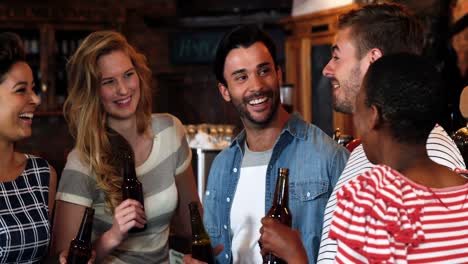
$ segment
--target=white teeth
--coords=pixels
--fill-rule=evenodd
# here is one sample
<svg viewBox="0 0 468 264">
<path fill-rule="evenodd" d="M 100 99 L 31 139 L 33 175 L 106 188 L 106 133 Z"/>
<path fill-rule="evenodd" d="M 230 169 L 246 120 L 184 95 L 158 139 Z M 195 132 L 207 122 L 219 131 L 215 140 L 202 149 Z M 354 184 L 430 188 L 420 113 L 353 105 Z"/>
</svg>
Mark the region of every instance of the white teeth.
<svg viewBox="0 0 468 264">
<path fill-rule="evenodd" d="M 267 97 L 264 97 L 256 99 L 249 101 L 250 106 L 251 105 L 256 105 L 264 102 L 268 100 L 268 98 Z"/>
<path fill-rule="evenodd" d="M 18 116 L 21 118 L 27 118 L 31 119 L 35 116 L 34 115 L 33 113 L 22 113 Z"/>
<path fill-rule="evenodd" d="M 131 98 L 131 97 L 126 98 L 128 99 L 125 99 L 121 100 L 115 102 L 118 104 L 124 104 L 129 102 Z"/>
<path fill-rule="evenodd" d="M 340 85 L 338 84 L 333 84 L 333 88 L 335 88 L 335 89 L 340 87 Z"/>
</svg>

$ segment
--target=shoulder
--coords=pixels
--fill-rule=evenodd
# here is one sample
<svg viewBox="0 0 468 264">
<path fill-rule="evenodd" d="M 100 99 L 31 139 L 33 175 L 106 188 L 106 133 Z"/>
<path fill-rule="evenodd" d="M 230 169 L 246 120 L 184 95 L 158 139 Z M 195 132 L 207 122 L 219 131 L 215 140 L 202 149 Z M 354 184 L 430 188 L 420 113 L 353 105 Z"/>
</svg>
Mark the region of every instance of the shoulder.
<svg viewBox="0 0 468 264">
<path fill-rule="evenodd" d="M 162 130 L 169 127 L 179 126 L 183 126 L 181 122 L 178 118 L 171 114 L 167 113 L 154 113 L 156 114 L 152 114 L 152 123 L 153 127 L 159 128 L 159 130 Z"/>
<path fill-rule="evenodd" d="M 235 166 L 235 161 L 234 161 L 236 154 L 240 154 L 241 153 L 237 153 L 238 149 L 238 146 L 234 144 L 224 149 L 216 155 L 211 165 L 210 172 L 211 173 L 217 173 L 225 170 L 233 166 Z"/>
<path fill-rule="evenodd" d="M 168 113 L 158 113 L 152 115 L 152 128 L 155 135 L 164 132 L 173 132 L 179 136 L 179 137 L 185 134 L 185 129 L 181 121 L 176 117 Z"/>
<path fill-rule="evenodd" d="M 441 125 L 436 125 L 431 132 L 427 140 L 426 145 L 428 156 L 434 161 L 440 164 L 450 168 L 465 168 L 466 166 L 461 155 L 460 151 L 454 142 L 446 132 Z"/>
<path fill-rule="evenodd" d="M 35 168 L 45 168 L 43 167 L 49 168 L 50 166 L 47 160 L 43 158 L 33 155 L 29 154 L 25 154 L 27 161 L 30 161 Z"/>
<path fill-rule="evenodd" d="M 216 156 L 213 162 L 214 163 L 221 163 L 228 160 L 232 160 L 232 157 L 233 159 L 237 147 L 235 146 L 230 146 L 232 147 L 228 147 L 222 150 Z"/>
<path fill-rule="evenodd" d="M 308 123 L 307 124 L 307 133 L 306 144 L 313 146 L 315 148 L 319 148 L 320 150 L 333 151 L 337 151 L 349 153 L 344 147 L 338 144 L 328 135 L 322 130 L 318 127 L 312 124 Z"/>
<path fill-rule="evenodd" d="M 363 148 L 362 144 L 360 144 L 352 151 L 346 163 L 345 167 L 339 180 L 341 184 L 350 180 L 356 177 L 364 172 L 369 169 L 374 165 L 368 160 Z"/>
<path fill-rule="evenodd" d="M 26 165 L 25 169 L 24 169 L 27 175 L 35 175 L 35 177 L 40 177 L 42 180 L 42 185 L 50 185 L 52 181 L 54 183 L 55 183 L 56 175 L 55 169 L 50 165 L 48 161 L 43 158 L 33 155 L 29 154 L 25 154 L 26 160 Z"/>
<path fill-rule="evenodd" d="M 423 191 L 416 188 L 406 180 L 406 178 L 397 171 L 385 165 L 377 165 L 361 174 L 356 178 L 351 180 L 340 189 L 337 194 L 338 202 L 342 205 L 349 203 L 357 204 L 366 212 L 372 212 L 374 217 L 379 217 L 388 212 L 389 208 L 393 207 L 400 211 L 413 210 L 420 210 L 423 205 L 423 199 L 420 199 L 425 195 Z M 378 204 L 377 208 L 373 206 Z M 380 207 L 384 205 L 385 208 Z"/>
<path fill-rule="evenodd" d="M 75 148 L 68 154 L 66 163 L 64 169 L 64 171 L 69 170 L 77 171 L 81 173 L 83 173 L 89 175 L 91 174 L 90 169 L 90 167 L 85 165 L 82 160 L 79 150 Z"/>
<path fill-rule="evenodd" d="M 387 260 L 389 256 L 385 254 L 376 254 L 377 250 L 395 246 L 388 241 L 404 243 L 408 245 L 418 245 L 423 239 L 424 235 L 420 228 L 422 224 L 420 217 L 424 207 L 424 201 L 420 193 L 416 190 L 396 171 L 385 165 L 377 165 L 346 184 L 338 193 L 338 203 L 332 219 L 329 238 L 337 240 L 346 245 L 351 247 L 368 259 L 373 259 Z M 401 225 L 410 220 L 414 223 L 411 225 Z M 367 231 L 372 229 L 372 234 Z M 395 251 L 395 248 L 389 250 Z"/>
</svg>

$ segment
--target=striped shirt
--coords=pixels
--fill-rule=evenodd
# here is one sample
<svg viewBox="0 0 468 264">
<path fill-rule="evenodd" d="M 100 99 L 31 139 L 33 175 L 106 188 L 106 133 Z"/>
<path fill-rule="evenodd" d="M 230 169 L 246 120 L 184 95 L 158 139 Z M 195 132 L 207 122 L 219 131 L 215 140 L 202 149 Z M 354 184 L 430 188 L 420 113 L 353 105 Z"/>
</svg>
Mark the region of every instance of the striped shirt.
<svg viewBox="0 0 468 264">
<path fill-rule="evenodd" d="M 145 162 L 136 168 L 136 174 L 143 186 L 145 211 L 147 222 L 147 227 L 145 231 L 138 233 L 129 233 L 127 238 L 105 259 L 103 263 L 130 263 L 134 264 L 167 263 L 168 259 L 168 247 L 169 225 L 178 201 L 178 194 L 175 182 L 175 176 L 185 171 L 191 163 L 191 152 L 186 141 L 184 128 L 178 119 L 168 114 L 154 114 L 152 122 L 152 126 L 154 137 L 151 153 Z M 77 150 L 73 150 L 69 155 L 60 181 L 56 199 L 80 205 L 95 208 L 95 213 L 93 227 L 93 240 L 97 239 L 105 232 L 111 228 L 113 216 L 105 208 L 104 192 L 97 187 L 95 174 L 81 162 Z"/>
<path fill-rule="evenodd" d="M 373 166 L 366 157 L 362 145 L 358 145 L 351 154 L 346 166 L 337 183 L 326 206 L 322 231 L 322 235 L 317 264 L 318 263 L 322 264 L 333 263 L 336 255 L 336 241 L 329 238 L 330 223 L 332 219 L 332 215 L 336 208 L 337 199 L 336 194 L 347 182 L 361 174 Z M 429 157 L 434 161 L 451 169 L 458 168 L 465 168 L 465 164 L 458 148 L 440 125 L 436 125 L 430 134 L 426 143 L 426 146 Z"/>
<path fill-rule="evenodd" d="M 40 263 L 47 254 L 50 237 L 50 227 L 48 215 L 49 211 L 48 202 L 50 175 L 50 167 L 46 160 L 34 156 L 26 155 L 27 161 L 25 168 L 19 176 L 14 181 L 0 182 L 0 263 Z"/>
<path fill-rule="evenodd" d="M 347 183 L 337 194 L 338 204 L 331 224 L 329 237 L 338 241 L 336 263 L 452 263 L 468 263 L 468 183 L 458 186 L 438 189 L 426 187 L 413 182 L 396 171 L 385 165 L 378 165 Z"/>
</svg>

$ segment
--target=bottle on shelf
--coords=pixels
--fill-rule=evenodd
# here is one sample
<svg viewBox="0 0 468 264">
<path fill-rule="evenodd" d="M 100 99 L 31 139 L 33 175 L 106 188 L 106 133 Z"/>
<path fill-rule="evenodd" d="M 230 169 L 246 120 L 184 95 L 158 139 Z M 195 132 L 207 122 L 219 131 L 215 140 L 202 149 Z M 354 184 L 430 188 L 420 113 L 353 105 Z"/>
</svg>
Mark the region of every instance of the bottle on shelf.
<svg viewBox="0 0 468 264">
<path fill-rule="evenodd" d="M 278 168 L 278 176 L 275 189 L 273 204 L 267 213 L 266 217 L 275 218 L 283 224 L 290 227 L 292 222 L 292 217 L 288 206 L 289 192 L 289 168 Z M 263 264 L 282 264 L 287 262 L 277 257 L 271 253 L 267 253 L 263 258 Z"/>
<path fill-rule="evenodd" d="M 213 253 L 210 239 L 204 227 L 198 208 L 198 202 L 192 202 L 188 205 L 189 207 L 191 220 L 192 236 L 192 241 L 191 245 L 192 251 L 192 257 L 198 260 L 203 261 L 209 264 L 215 264 L 215 258 Z"/>
<path fill-rule="evenodd" d="M 92 253 L 92 249 L 91 238 L 93 221 L 94 213 L 94 209 L 90 208 L 86 208 L 79 230 L 75 238 L 71 241 L 68 253 L 67 260 L 67 264 L 86 264 L 91 257 Z"/>
</svg>

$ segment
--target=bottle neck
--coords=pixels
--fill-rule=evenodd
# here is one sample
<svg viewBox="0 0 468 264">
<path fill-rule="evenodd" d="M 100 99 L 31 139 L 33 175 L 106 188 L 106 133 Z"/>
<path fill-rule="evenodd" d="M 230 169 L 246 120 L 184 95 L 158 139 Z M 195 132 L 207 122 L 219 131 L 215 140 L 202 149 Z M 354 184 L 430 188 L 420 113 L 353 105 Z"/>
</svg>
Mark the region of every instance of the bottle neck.
<svg viewBox="0 0 468 264">
<path fill-rule="evenodd" d="M 136 175 L 134 162 L 132 156 L 129 155 L 125 157 L 123 161 L 122 173 L 123 175 L 124 181 L 133 181 L 137 179 Z"/>
<path fill-rule="evenodd" d="M 289 194 L 288 191 L 288 175 L 283 174 L 279 174 L 275 190 L 274 199 L 275 205 L 281 207 L 288 207 Z"/>
<path fill-rule="evenodd" d="M 205 230 L 203 224 L 198 208 L 198 204 L 195 202 L 191 202 L 189 205 L 191 225 L 192 231 L 192 240 L 199 240 L 205 238 L 206 231 Z"/>
<path fill-rule="evenodd" d="M 86 208 L 80 227 L 79 231 L 77 235 L 77 239 L 82 241 L 91 242 L 91 238 L 93 221 L 94 213 L 94 209 L 90 208 Z"/>
</svg>

